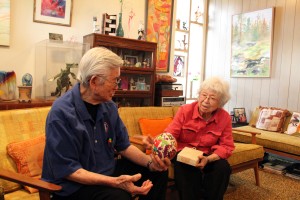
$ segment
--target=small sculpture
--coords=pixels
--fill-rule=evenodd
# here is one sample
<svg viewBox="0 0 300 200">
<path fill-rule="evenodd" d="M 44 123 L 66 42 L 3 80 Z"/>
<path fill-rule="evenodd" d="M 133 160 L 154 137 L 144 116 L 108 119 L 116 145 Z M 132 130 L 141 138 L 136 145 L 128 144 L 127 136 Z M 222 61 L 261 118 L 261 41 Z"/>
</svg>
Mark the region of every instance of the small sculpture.
<svg viewBox="0 0 300 200">
<path fill-rule="evenodd" d="M 145 35 L 144 24 L 142 22 L 140 22 L 138 30 L 138 40 L 145 40 L 145 36 L 144 33 Z"/>
<path fill-rule="evenodd" d="M 28 73 L 27 73 L 23 75 L 22 80 L 22 85 L 25 86 L 32 86 L 32 75 Z"/>
<path fill-rule="evenodd" d="M 197 23 L 199 19 L 202 15 L 201 11 L 200 13 L 199 5 L 195 13 L 195 20 Z"/>
<path fill-rule="evenodd" d="M 98 24 L 97 26 L 97 17 L 94 16 L 93 19 L 93 32 L 96 33 L 100 31 L 99 26 Z"/>
<path fill-rule="evenodd" d="M 183 30 L 187 30 L 186 23 L 188 22 L 183 22 Z"/>
<path fill-rule="evenodd" d="M 72 84 L 70 80 L 69 74 L 75 80 L 76 80 L 76 76 L 72 71 L 71 73 L 71 68 L 77 68 L 78 66 L 78 64 L 66 64 L 66 68 L 65 70 L 61 69 L 61 72 L 52 78 L 48 80 L 51 81 L 55 81 L 53 80 L 57 79 L 57 86 L 55 92 L 51 93 L 51 96 L 57 96 L 57 97 L 61 96 L 61 91 L 62 93 L 63 88 L 65 88 L 65 92 L 67 92 Z"/>
</svg>

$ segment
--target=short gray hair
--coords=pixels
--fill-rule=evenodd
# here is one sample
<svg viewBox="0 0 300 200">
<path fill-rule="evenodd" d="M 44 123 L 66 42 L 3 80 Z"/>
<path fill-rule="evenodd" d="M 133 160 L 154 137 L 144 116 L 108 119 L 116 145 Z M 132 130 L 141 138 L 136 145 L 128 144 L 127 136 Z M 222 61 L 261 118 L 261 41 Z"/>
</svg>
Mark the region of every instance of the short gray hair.
<svg viewBox="0 0 300 200">
<path fill-rule="evenodd" d="M 220 100 L 220 107 L 222 107 L 229 101 L 230 97 L 229 86 L 228 82 L 218 77 L 210 77 L 202 82 L 202 83 L 199 90 L 199 97 L 200 99 L 200 95 L 203 90 L 210 90 L 214 92 L 219 96 Z"/>
<path fill-rule="evenodd" d="M 103 47 L 96 47 L 87 51 L 82 58 L 79 64 L 77 76 L 77 80 L 82 84 L 86 86 L 88 85 L 88 82 L 90 78 L 94 75 L 100 75 L 107 76 L 109 72 L 111 69 L 120 67 L 123 65 L 123 61 L 118 55 L 107 49 Z"/>
</svg>

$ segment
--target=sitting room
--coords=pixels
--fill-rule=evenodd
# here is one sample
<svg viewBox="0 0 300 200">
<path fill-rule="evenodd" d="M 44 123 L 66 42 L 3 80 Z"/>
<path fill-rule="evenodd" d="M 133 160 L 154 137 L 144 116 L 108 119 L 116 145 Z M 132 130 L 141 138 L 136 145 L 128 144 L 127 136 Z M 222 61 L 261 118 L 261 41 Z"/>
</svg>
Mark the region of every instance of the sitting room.
<svg viewBox="0 0 300 200">
<path fill-rule="evenodd" d="M 212 77 L 220 77 L 229 83 L 230 100 L 222 107 L 231 117 L 232 134 L 235 148 L 228 161 L 232 170 L 228 187 L 224 196 L 224 200 L 255 199 L 300 199 L 300 80 L 298 76 L 300 72 L 300 39 L 299 35 L 300 5 L 298 1 L 248 0 L 223 1 L 217 0 L 112 0 L 108 2 L 103 0 L 82 1 L 78 0 L 51 1 L 43 0 L 18 1 L 13 0 L 0 0 L 0 159 L 0 199 L 12 200 L 17 199 L 50 200 L 50 194 L 61 190 L 61 186 L 40 180 L 41 176 L 45 143 L 45 126 L 47 116 L 54 102 L 63 96 L 77 84 L 76 77 L 80 60 L 88 50 L 102 45 L 111 50 L 123 60 L 120 75 L 116 81 L 117 90 L 112 98 L 118 109 L 118 113 L 128 131 L 130 142 L 146 153 L 140 136 L 149 134 L 155 137 L 165 130 L 175 116 L 180 106 L 190 104 L 198 100 L 198 90 L 203 82 Z M 167 199 L 180 199 L 174 180 L 173 164 L 168 171 L 168 179 Z"/>
</svg>

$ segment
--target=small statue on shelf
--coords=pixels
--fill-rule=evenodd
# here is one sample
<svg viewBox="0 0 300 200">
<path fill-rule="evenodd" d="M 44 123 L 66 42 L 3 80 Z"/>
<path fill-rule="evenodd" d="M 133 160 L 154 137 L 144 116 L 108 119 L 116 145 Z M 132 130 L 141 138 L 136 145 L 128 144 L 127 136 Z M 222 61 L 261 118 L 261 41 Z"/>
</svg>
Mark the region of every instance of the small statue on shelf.
<svg viewBox="0 0 300 200">
<path fill-rule="evenodd" d="M 61 69 L 61 72 L 53 77 L 54 78 L 49 79 L 49 81 L 55 81 L 53 80 L 57 79 L 57 86 L 55 92 L 51 93 L 51 96 L 57 96 L 57 97 L 61 96 L 61 91 L 62 93 L 63 88 L 65 88 L 65 92 L 67 92 L 72 84 L 70 80 L 69 74 L 75 80 L 76 80 L 76 76 L 72 71 L 71 73 L 71 68 L 77 68 L 78 66 L 78 64 L 66 64 L 66 69 Z"/>
<path fill-rule="evenodd" d="M 195 13 L 195 20 L 197 23 L 199 19 L 202 15 L 201 11 L 200 13 L 199 5 Z"/>
<path fill-rule="evenodd" d="M 186 23 L 188 22 L 183 22 L 183 30 L 187 30 Z"/>
<path fill-rule="evenodd" d="M 95 15 L 93 18 L 93 33 L 96 33 L 100 31 L 99 26 L 98 24 L 97 26 L 97 18 Z"/>
</svg>

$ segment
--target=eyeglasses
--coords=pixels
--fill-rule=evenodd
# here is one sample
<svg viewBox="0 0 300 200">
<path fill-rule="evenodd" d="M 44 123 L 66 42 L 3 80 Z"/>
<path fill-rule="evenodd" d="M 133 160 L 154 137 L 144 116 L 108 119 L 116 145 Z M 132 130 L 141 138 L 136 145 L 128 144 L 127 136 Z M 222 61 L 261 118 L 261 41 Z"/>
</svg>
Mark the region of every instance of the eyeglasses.
<svg viewBox="0 0 300 200">
<path fill-rule="evenodd" d="M 200 94 L 200 99 L 203 100 L 207 100 L 211 103 L 216 103 L 220 100 L 215 96 L 213 96 L 205 94 Z"/>
<path fill-rule="evenodd" d="M 105 77 L 100 75 L 95 75 L 98 77 L 102 78 L 110 83 L 113 83 L 116 87 L 119 83 L 120 85 L 121 79 L 120 77 L 116 77 L 114 80 L 110 80 Z"/>
</svg>

